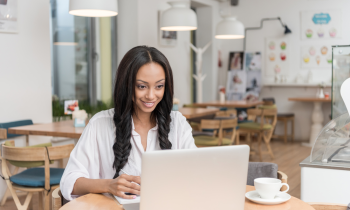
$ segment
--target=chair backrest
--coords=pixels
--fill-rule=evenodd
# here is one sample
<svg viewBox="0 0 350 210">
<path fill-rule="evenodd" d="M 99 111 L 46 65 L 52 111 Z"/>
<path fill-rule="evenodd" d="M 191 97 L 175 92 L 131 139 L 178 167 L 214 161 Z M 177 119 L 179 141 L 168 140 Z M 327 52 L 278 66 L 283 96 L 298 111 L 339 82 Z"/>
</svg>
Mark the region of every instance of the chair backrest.
<svg viewBox="0 0 350 210">
<path fill-rule="evenodd" d="M 262 162 L 249 162 L 248 169 L 247 185 L 255 186 L 254 185 L 254 179 L 262 177 L 277 178 L 278 165 L 274 163 Z"/>
<path fill-rule="evenodd" d="M 247 112 L 248 116 L 251 116 L 257 119 L 258 118 L 260 118 L 260 122 L 262 129 L 264 125 L 264 124 L 268 123 L 274 127 L 276 125 L 277 121 L 277 109 L 261 109 L 257 108 L 259 109 L 248 109 Z M 266 121 L 270 121 L 271 122 L 266 122 Z"/>
<path fill-rule="evenodd" d="M 215 130 L 220 129 L 220 120 L 214 120 L 202 119 L 200 125 L 201 130 L 206 129 L 213 129 Z"/>
<path fill-rule="evenodd" d="M 46 157 L 51 160 L 59 160 L 64 158 L 69 157 L 70 154 L 74 147 L 74 144 L 70 144 L 61 146 L 49 147 L 20 147 L 6 146 L 3 143 L 2 148 L 2 157 L 7 160 L 22 161 L 46 161 Z"/>
<path fill-rule="evenodd" d="M 18 136 L 22 136 L 23 135 L 14 134 L 10 134 L 7 132 L 9 127 L 16 127 L 28 125 L 33 125 L 33 121 L 29 119 L 27 120 L 23 120 L 10 122 L 4 123 L 0 123 L 0 139 L 4 139 L 13 138 Z M 6 130 L 6 134 L 5 132 L 4 130 Z"/>
<path fill-rule="evenodd" d="M 237 122 L 237 118 L 233 119 L 222 119 L 221 122 L 221 128 L 224 129 L 230 129 L 230 128 L 234 129 L 236 128 L 238 123 Z"/>
<path fill-rule="evenodd" d="M 216 113 L 216 117 L 230 117 L 237 116 L 237 111 L 234 109 L 229 109 L 225 111 L 220 111 Z"/>
<path fill-rule="evenodd" d="M 342 204 L 325 203 L 307 203 L 310 205 L 316 210 L 346 210 L 348 209 L 348 205 Z"/>
</svg>

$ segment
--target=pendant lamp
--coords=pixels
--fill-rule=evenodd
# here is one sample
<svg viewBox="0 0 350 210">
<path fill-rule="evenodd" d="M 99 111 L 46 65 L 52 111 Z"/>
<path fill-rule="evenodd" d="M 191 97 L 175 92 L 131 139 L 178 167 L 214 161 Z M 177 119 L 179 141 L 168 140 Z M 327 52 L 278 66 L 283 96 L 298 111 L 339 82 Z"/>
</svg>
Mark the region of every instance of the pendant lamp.
<svg viewBox="0 0 350 210">
<path fill-rule="evenodd" d="M 69 14 L 76 15 L 76 16 L 95 17 L 107 17 L 116 16 L 118 13 L 118 4 L 117 0 L 70 0 L 69 7 Z"/>
<path fill-rule="evenodd" d="M 218 39 L 241 39 L 245 37 L 244 29 L 244 25 L 233 16 L 224 16 L 222 21 L 219 23 L 218 24 L 216 28 L 216 33 L 215 38 Z"/>
<path fill-rule="evenodd" d="M 168 31 L 185 31 L 196 30 L 197 28 L 197 18 L 196 13 L 192 10 L 190 8 L 190 1 L 175 1 L 171 2 L 167 2 L 171 5 L 171 8 L 163 12 L 161 19 L 161 30 Z"/>
</svg>

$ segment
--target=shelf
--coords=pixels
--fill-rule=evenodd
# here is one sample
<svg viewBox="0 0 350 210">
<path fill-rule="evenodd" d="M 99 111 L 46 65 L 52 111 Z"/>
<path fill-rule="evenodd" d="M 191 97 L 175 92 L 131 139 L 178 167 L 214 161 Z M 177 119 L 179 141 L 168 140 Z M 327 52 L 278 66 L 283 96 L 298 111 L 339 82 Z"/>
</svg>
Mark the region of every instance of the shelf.
<svg viewBox="0 0 350 210">
<path fill-rule="evenodd" d="M 268 87 L 319 87 L 319 84 L 305 84 L 289 83 L 271 83 L 267 84 L 263 84 L 263 86 Z M 331 84 L 326 84 L 323 86 L 327 87 L 331 87 Z"/>
</svg>

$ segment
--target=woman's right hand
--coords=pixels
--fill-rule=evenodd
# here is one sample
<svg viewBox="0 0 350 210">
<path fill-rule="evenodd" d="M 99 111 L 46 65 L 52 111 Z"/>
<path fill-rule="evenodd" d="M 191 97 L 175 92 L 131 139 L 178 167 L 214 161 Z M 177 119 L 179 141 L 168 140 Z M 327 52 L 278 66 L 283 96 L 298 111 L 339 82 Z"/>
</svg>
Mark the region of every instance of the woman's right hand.
<svg viewBox="0 0 350 210">
<path fill-rule="evenodd" d="M 108 186 L 108 192 L 116 196 L 126 199 L 133 199 L 137 197 L 135 195 L 140 195 L 140 188 L 141 180 L 140 176 L 134 176 L 123 174 L 114 179 L 111 180 Z M 125 193 L 129 193 L 136 194 L 134 195 L 125 195 Z"/>
</svg>

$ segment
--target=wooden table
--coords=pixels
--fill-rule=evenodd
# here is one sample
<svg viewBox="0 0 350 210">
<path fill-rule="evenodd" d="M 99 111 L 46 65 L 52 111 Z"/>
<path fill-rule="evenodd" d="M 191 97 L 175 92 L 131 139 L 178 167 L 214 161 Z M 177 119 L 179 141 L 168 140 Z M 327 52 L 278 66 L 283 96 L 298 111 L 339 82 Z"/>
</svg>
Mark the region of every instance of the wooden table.
<svg viewBox="0 0 350 210">
<path fill-rule="evenodd" d="M 74 125 L 73 120 L 69 120 L 67 121 L 63 121 L 44 124 L 38 124 L 34 125 L 22 126 L 10 128 L 9 127 L 8 132 L 12 134 L 29 135 L 39 135 L 46 136 L 63 137 L 79 139 L 84 129 L 85 128 L 78 128 L 74 127 Z"/>
<path fill-rule="evenodd" d="M 75 210 L 79 209 L 92 210 L 123 210 L 123 207 L 117 202 L 115 198 L 110 195 L 106 194 L 102 195 L 103 194 L 87 194 L 89 195 L 82 196 L 70 202 L 63 206 L 60 210 Z M 314 208 L 299 199 L 292 197 L 290 200 L 284 203 L 276 205 L 263 205 L 257 204 L 245 199 L 245 210 L 314 210 Z M 255 190 L 254 186 L 246 186 L 246 192 Z"/>
<path fill-rule="evenodd" d="M 44 136 L 63 137 L 79 139 L 84 129 L 85 128 L 78 128 L 74 127 L 73 119 L 72 120 L 64 121 L 42 124 L 31 125 L 25 126 L 14 127 L 8 129 L 8 133 L 14 134 L 27 135 L 39 135 Z M 181 108 L 179 111 L 188 119 L 203 117 L 213 115 L 220 110 L 218 109 L 196 108 Z"/>
<path fill-rule="evenodd" d="M 263 103 L 263 101 L 257 101 L 251 102 L 243 100 L 239 101 L 226 101 L 223 103 L 222 103 L 219 101 L 212 101 L 208 102 L 196 103 L 193 104 L 194 106 L 203 107 L 211 106 L 218 107 L 237 108 L 247 108 L 254 107 L 258 105 L 262 105 Z"/>
<path fill-rule="evenodd" d="M 290 98 L 287 100 L 291 101 L 306 102 L 310 102 L 314 103 L 314 108 L 312 114 L 311 120 L 312 122 L 312 126 L 310 132 L 310 136 L 309 143 L 302 145 L 312 147 L 314 144 L 318 135 L 321 131 L 323 127 L 324 116 L 323 114 L 322 107 L 322 103 L 325 102 L 331 102 L 331 100 L 329 97 L 328 99 L 324 98 L 315 98 L 313 97 L 303 98 L 299 97 L 301 98 Z"/>
<path fill-rule="evenodd" d="M 180 112 L 187 118 L 185 119 L 190 119 L 204 117 L 212 115 L 216 115 L 214 114 L 219 111 L 219 109 L 215 109 L 199 108 L 195 108 L 183 107 L 185 108 L 180 108 L 179 111 Z"/>
</svg>

